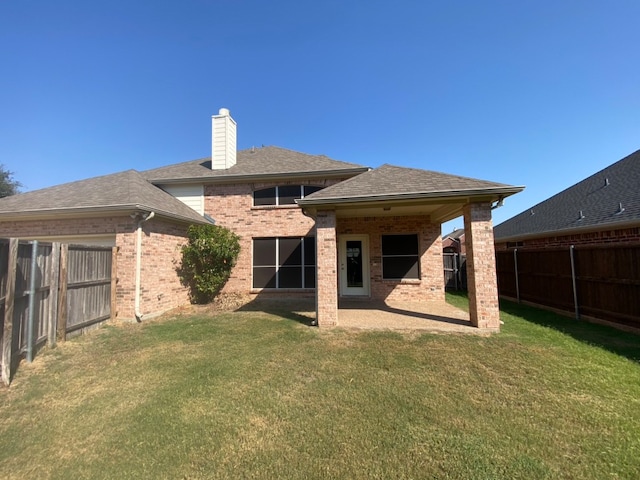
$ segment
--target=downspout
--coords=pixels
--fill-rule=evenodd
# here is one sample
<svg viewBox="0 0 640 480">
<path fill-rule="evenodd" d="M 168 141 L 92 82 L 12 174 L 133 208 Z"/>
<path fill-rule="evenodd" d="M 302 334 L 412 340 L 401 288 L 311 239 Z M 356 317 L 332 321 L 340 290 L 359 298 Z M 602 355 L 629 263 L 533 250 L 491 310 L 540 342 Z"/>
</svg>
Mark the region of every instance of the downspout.
<svg viewBox="0 0 640 480">
<path fill-rule="evenodd" d="M 140 311 L 140 301 L 141 279 L 141 261 L 142 239 L 142 224 L 155 216 L 155 212 L 151 211 L 146 214 L 136 215 L 135 218 L 138 218 L 136 236 L 137 234 L 136 243 L 136 262 L 135 285 L 134 313 L 137 322 L 141 322 L 143 314 Z"/>
</svg>

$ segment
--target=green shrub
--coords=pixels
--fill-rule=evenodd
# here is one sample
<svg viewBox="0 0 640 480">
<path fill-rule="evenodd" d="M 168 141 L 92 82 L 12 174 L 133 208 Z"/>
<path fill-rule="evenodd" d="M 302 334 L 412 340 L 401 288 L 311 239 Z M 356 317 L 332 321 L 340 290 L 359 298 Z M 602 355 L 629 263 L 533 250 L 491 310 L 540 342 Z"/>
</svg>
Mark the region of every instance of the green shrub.
<svg viewBox="0 0 640 480">
<path fill-rule="evenodd" d="M 183 284 L 189 286 L 191 299 L 195 303 L 206 303 L 211 301 L 220 291 L 226 283 L 235 264 L 240 250 L 239 237 L 228 229 L 215 225 L 191 225 L 188 230 L 188 243 L 182 247 L 182 263 L 179 269 L 179 274 Z"/>
</svg>

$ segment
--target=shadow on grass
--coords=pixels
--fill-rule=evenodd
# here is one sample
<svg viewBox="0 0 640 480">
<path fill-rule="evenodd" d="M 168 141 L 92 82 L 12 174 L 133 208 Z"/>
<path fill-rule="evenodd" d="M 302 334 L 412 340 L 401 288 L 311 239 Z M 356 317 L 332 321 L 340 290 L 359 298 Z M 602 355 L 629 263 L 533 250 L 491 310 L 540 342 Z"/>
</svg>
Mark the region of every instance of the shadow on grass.
<svg viewBox="0 0 640 480">
<path fill-rule="evenodd" d="M 609 326 L 578 320 L 541 309 L 508 301 L 500 300 L 500 306 L 502 312 L 522 319 L 529 322 L 555 330 L 569 336 L 586 344 L 598 347 L 627 358 L 632 361 L 640 363 L 640 335 L 620 330 Z"/>
<path fill-rule="evenodd" d="M 564 316 L 542 309 L 505 300 L 500 300 L 500 308 L 501 312 L 521 319 L 527 322 L 556 330 L 586 344 L 601 348 L 626 358 L 632 361 L 640 363 L 640 335 L 620 330 L 606 325 L 602 325 L 585 321 L 580 321 L 570 317 Z M 456 291 L 447 291 L 447 301 L 456 307 L 468 310 L 468 296 L 466 292 Z"/>
</svg>

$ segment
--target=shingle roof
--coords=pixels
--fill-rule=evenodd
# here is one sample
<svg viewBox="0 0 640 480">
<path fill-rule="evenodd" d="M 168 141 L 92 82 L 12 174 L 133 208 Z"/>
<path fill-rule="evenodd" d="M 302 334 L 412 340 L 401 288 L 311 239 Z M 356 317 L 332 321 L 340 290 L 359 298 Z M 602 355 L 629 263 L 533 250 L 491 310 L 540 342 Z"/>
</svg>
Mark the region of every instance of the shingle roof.
<svg viewBox="0 0 640 480">
<path fill-rule="evenodd" d="M 303 205 L 340 200 L 372 200 L 393 197 L 404 198 L 437 197 L 470 194 L 479 194 L 483 192 L 490 192 L 503 193 L 507 196 L 520 191 L 525 187 L 516 187 L 504 184 L 419 169 L 400 167 L 386 164 L 380 167 L 314 193 L 297 202 Z"/>
<path fill-rule="evenodd" d="M 149 181 L 156 184 L 192 181 L 227 181 L 239 177 L 257 177 L 305 175 L 341 171 L 348 174 L 364 172 L 367 168 L 357 164 L 334 160 L 322 155 L 312 155 L 272 146 L 237 151 L 237 164 L 229 169 L 221 170 L 211 170 L 211 158 L 199 159 L 142 172 L 143 177 Z"/>
<path fill-rule="evenodd" d="M 85 211 L 116 211 L 138 209 L 153 211 L 160 215 L 191 222 L 206 223 L 206 219 L 174 197 L 149 183 L 135 169 L 122 172 L 64 184 L 7 197 L 0 199 L 0 216 L 13 215 L 77 213 Z"/>
<path fill-rule="evenodd" d="M 636 222 L 640 224 L 640 149 L 630 155 L 559 193 L 517 215 L 495 227 L 493 236 L 497 239 L 514 239 L 525 236 L 540 236 L 578 229 L 594 228 Z M 624 210 L 619 214 L 620 204 Z M 580 218 L 581 211 L 584 218 Z"/>
<path fill-rule="evenodd" d="M 442 235 L 442 239 L 450 238 L 455 240 L 458 239 L 465 234 L 465 230 L 463 229 L 457 229 L 452 232 L 446 235 Z"/>
</svg>

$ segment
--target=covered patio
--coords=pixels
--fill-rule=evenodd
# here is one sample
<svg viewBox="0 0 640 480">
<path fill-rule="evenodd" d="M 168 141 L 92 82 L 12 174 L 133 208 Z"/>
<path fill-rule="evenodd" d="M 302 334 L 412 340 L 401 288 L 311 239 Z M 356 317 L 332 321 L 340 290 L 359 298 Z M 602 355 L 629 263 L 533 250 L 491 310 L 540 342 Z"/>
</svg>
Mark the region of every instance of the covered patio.
<svg viewBox="0 0 640 480">
<path fill-rule="evenodd" d="M 444 305 L 444 282 L 441 233 L 441 224 L 463 214 L 467 248 L 467 268 L 469 299 L 469 324 L 486 332 L 499 331 L 500 326 L 491 211 L 508 197 L 524 189 L 519 187 L 422 170 L 385 165 L 324 189 L 297 201 L 305 213 L 315 220 L 316 242 L 316 317 L 319 327 L 346 326 L 356 317 L 363 319 L 374 310 L 374 305 L 385 305 L 378 317 L 390 319 L 388 313 L 414 312 L 413 317 L 429 321 L 429 315 L 438 318 L 435 305 Z M 368 307 L 355 315 L 349 315 L 349 308 L 338 308 L 358 300 Z M 453 317 L 447 322 L 441 324 L 462 322 L 466 319 Z"/>
</svg>

